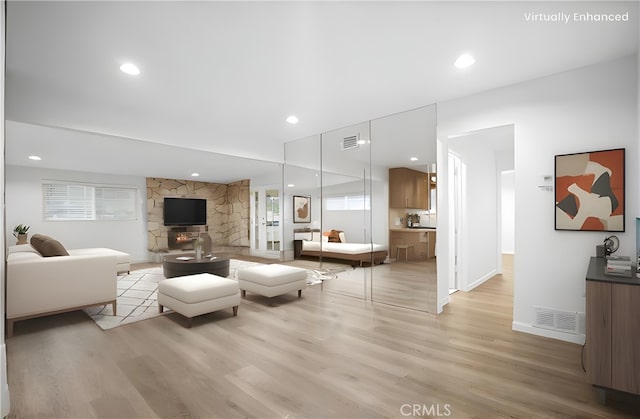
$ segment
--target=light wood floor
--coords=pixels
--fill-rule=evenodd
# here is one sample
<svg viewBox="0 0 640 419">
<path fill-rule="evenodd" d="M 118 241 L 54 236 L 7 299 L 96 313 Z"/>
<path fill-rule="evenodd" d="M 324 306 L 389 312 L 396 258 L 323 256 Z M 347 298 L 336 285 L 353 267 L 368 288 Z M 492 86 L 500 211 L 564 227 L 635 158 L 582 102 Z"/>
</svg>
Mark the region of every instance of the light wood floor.
<svg viewBox="0 0 640 419">
<path fill-rule="evenodd" d="M 639 399 L 614 395 L 609 406 L 598 405 L 596 395 L 581 368 L 581 346 L 511 331 L 512 281 L 507 274 L 494 278 L 470 293 L 457 292 L 442 316 L 366 301 L 309 286 L 298 300 L 295 293 L 270 299 L 248 294 L 235 318 L 229 309 L 196 318 L 191 329 L 184 328 L 185 320 L 175 313 L 102 332 L 82 311 L 18 322 L 13 337 L 7 340 L 9 389 L 11 394 L 11 418 L 67 417 L 140 418 L 165 417 L 234 418 L 402 418 L 416 406 L 418 413 L 449 413 L 452 418 L 508 418 L 570 417 L 593 418 L 638 417 Z"/>
<path fill-rule="evenodd" d="M 350 264 L 331 261 L 320 264 L 317 259 L 299 259 L 284 263 L 308 269 L 329 268 L 342 268 L 346 271 L 338 273 L 337 280 L 325 281 L 323 288 L 328 291 L 389 304 L 433 313 L 437 313 L 437 289 L 436 258 L 425 260 L 404 261 L 364 267 L 351 268 Z"/>
</svg>

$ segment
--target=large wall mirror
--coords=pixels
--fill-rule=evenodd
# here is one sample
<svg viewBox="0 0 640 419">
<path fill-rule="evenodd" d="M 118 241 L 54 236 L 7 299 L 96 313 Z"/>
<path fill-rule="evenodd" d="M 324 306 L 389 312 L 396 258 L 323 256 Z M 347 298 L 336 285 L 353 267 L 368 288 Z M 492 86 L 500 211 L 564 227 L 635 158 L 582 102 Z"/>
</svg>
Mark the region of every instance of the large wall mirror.
<svg viewBox="0 0 640 419">
<path fill-rule="evenodd" d="M 322 134 L 322 228 L 324 235 L 329 234 L 329 241 L 322 243 L 324 267 L 335 274 L 335 279 L 326 281 L 324 286 L 328 291 L 364 298 L 368 297 L 366 293 L 369 288 L 371 271 L 370 267 L 372 233 L 371 188 L 370 166 L 371 140 L 369 130 L 369 123 L 366 122 L 328 132 Z"/>
<path fill-rule="evenodd" d="M 252 255 L 269 258 L 275 258 L 279 259 L 283 257 L 285 240 L 283 238 L 283 188 L 282 184 L 283 164 L 272 163 L 265 166 L 262 172 L 251 176 L 250 181 L 250 206 L 251 210 L 250 227 L 250 251 Z M 246 161 L 242 164 L 252 164 Z"/>
<path fill-rule="evenodd" d="M 372 300 L 433 313 L 437 310 L 437 287 L 435 243 L 437 239 L 436 222 L 437 212 L 433 189 L 437 175 L 434 173 L 436 157 L 436 106 L 432 105 L 381 118 L 371 121 L 372 149 L 372 165 L 385 181 L 388 193 L 384 206 L 387 227 L 386 234 L 390 263 L 374 269 L 371 293 Z"/>
<path fill-rule="evenodd" d="M 309 137 L 285 143 L 285 162 L 283 170 L 283 185 L 282 218 L 284 226 L 283 235 L 283 259 L 289 261 L 299 259 L 303 241 L 320 241 L 322 211 L 319 205 L 321 201 L 321 139 L 319 135 Z M 312 260 L 307 263 L 301 263 L 302 267 L 310 269 L 317 269 L 319 264 Z"/>
<path fill-rule="evenodd" d="M 436 173 L 436 106 L 432 105 L 327 132 L 320 135 L 286 143 L 284 172 L 285 204 L 285 223 L 290 245 L 285 257 L 325 274 L 327 278 L 322 285 L 324 291 L 343 294 L 432 313 L 437 310 L 435 253 L 437 205 L 435 201 Z M 295 197 L 308 197 L 311 215 L 307 223 L 296 222 Z M 336 254 L 356 251 L 345 248 L 358 245 L 366 246 L 366 258 Z M 399 193 L 404 195 L 400 204 L 389 198 Z M 402 173 L 400 180 L 396 180 L 395 172 Z M 309 253 L 308 248 L 318 249 L 316 253 Z"/>
</svg>

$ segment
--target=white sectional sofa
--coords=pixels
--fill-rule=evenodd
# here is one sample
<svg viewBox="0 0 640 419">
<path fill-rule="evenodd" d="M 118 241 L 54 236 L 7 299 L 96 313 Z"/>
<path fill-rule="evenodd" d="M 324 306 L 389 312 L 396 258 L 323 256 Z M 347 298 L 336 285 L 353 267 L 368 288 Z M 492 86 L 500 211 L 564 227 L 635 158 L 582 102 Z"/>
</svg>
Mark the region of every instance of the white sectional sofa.
<svg viewBox="0 0 640 419">
<path fill-rule="evenodd" d="M 44 257 L 30 244 L 9 246 L 7 259 L 6 302 L 7 336 L 12 336 L 14 322 L 31 318 L 99 305 L 112 304 L 114 315 L 116 311 L 117 281 L 117 272 L 130 270 L 129 254 L 111 249 L 101 248 L 68 250 L 68 256 L 58 256 Z"/>
</svg>

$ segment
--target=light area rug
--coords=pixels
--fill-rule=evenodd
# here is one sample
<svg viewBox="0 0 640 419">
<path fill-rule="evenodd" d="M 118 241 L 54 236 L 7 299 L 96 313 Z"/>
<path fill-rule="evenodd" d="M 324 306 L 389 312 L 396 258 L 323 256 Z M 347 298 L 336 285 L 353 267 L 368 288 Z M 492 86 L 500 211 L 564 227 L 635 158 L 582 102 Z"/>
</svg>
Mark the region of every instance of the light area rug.
<svg viewBox="0 0 640 419">
<path fill-rule="evenodd" d="M 119 275 L 117 279 L 117 315 L 113 316 L 111 305 L 92 307 L 84 310 L 95 322 L 101 329 L 106 330 L 131 323 L 163 315 L 158 311 L 157 296 L 158 282 L 166 279 L 161 266 L 134 271 L 128 274 Z M 238 269 L 260 265 L 259 263 L 234 259 L 230 259 L 230 268 L 228 278 L 237 280 L 237 273 Z"/>
<path fill-rule="evenodd" d="M 101 329 L 105 330 L 162 315 L 158 310 L 157 297 L 158 282 L 166 279 L 161 266 L 134 271 L 128 274 L 119 275 L 117 279 L 117 316 L 113 315 L 111 305 L 92 307 L 84 310 L 95 322 Z M 308 269 L 307 285 L 314 285 L 328 279 L 336 279 L 336 272 L 328 272 L 324 270 L 314 270 Z M 230 259 L 229 278 L 237 281 L 237 273 L 238 269 L 260 265 L 260 263 L 234 259 Z"/>
</svg>

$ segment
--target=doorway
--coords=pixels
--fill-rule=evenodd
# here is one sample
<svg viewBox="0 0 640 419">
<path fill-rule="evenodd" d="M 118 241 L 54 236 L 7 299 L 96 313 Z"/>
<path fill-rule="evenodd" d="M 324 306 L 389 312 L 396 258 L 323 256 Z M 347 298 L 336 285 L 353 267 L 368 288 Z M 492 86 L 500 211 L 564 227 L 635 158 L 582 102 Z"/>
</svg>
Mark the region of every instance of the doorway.
<svg viewBox="0 0 640 419">
<path fill-rule="evenodd" d="M 251 241 L 251 255 L 269 258 L 279 258 L 281 250 L 281 214 L 280 189 L 273 187 L 259 187 L 251 190 L 251 230 L 252 234 Z"/>
<path fill-rule="evenodd" d="M 448 290 L 470 291 L 502 272 L 504 246 L 509 242 L 513 243 L 513 185 L 507 194 L 504 189 L 505 179 L 509 179 L 511 186 L 515 177 L 514 164 L 514 125 L 504 125 L 447 137 L 447 156 L 448 215 L 447 228 L 449 235 L 446 282 Z M 505 225 L 509 225 L 509 231 L 505 231 Z"/>
<path fill-rule="evenodd" d="M 462 203 L 461 188 L 461 178 L 462 162 L 460 156 L 450 150 L 448 157 L 448 172 L 449 208 L 450 230 L 452 239 L 450 242 L 450 254 L 454 256 L 450 258 L 449 279 L 449 293 L 450 295 L 456 292 L 460 289 L 460 282 L 458 261 L 461 250 L 460 245 L 460 235 L 459 237 Z"/>
</svg>

